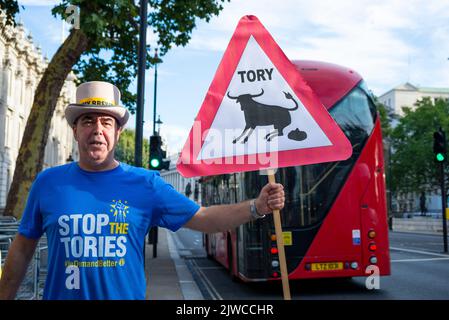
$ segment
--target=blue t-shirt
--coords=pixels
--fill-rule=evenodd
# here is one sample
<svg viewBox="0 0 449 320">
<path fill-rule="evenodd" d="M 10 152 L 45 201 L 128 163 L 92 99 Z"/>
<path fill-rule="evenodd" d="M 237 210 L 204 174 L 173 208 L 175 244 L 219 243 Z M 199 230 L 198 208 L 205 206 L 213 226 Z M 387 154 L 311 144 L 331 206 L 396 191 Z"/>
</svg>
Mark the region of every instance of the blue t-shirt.
<svg viewBox="0 0 449 320">
<path fill-rule="evenodd" d="M 73 163 L 48 169 L 39 174 L 32 186 L 20 226 L 19 233 L 29 238 L 39 238 L 45 231 L 48 242 L 48 272 L 44 292 L 44 299 L 145 299 L 146 283 L 143 262 L 143 249 L 145 237 L 151 226 L 159 226 L 175 231 L 187 222 L 201 207 L 178 192 L 161 178 L 158 172 L 130 166 L 122 163 L 114 169 L 100 172 L 88 172 L 81 169 L 77 163 Z"/>
</svg>

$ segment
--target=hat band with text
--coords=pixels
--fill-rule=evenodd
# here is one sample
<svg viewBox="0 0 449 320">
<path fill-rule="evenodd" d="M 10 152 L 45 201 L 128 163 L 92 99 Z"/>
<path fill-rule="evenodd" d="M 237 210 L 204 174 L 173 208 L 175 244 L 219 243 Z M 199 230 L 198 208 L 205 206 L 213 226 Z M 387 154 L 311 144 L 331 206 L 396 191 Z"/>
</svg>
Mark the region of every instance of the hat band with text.
<svg viewBox="0 0 449 320">
<path fill-rule="evenodd" d="M 91 98 L 87 98 L 80 100 L 79 104 L 93 105 L 102 106 L 114 106 L 115 104 L 115 102 L 102 98 L 97 97 L 93 97 Z"/>
</svg>

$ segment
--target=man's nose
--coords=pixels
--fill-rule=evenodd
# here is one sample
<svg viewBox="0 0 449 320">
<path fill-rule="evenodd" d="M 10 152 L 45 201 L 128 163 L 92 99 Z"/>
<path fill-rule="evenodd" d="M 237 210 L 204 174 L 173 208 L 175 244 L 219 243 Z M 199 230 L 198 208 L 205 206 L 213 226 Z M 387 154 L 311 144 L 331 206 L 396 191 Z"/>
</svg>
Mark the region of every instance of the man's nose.
<svg viewBox="0 0 449 320">
<path fill-rule="evenodd" d="M 97 120 L 94 124 L 93 130 L 94 128 L 94 134 L 102 134 L 103 126 L 100 119 L 97 119 Z"/>
</svg>

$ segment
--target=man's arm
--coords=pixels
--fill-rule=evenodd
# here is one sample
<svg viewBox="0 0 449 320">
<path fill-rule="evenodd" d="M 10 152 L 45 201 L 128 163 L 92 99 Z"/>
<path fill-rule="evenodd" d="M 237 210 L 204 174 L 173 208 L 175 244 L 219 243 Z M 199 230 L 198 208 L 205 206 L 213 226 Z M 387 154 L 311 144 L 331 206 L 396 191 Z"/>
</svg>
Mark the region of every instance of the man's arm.
<svg viewBox="0 0 449 320">
<path fill-rule="evenodd" d="M 237 204 L 223 205 L 219 205 L 207 207 L 201 207 L 192 218 L 191 220 L 186 223 L 185 227 L 195 230 L 207 233 L 212 233 L 229 230 L 249 221 L 252 219 L 250 209 L 250 201 L 245 201 Z M 284 206 L 285 197 L 284 196 L 283 186 L 281 184 L 269 183 L 263 187 L 255 203 L 256 204 L 257 212 L 261 215 L 270 213 L 274 210 L 281 210 Z"/>
<path fill-rule="evenodd" d="M 33 256 L 36 247 L 38 243 L 39 239 L 30 239 L 18 233 L 10 247 L 6 260 L 0 281 L 0 300 L 10 300 L 14 299 L 26 273 L 27 268 L 30 261 Z"/>
</svg>

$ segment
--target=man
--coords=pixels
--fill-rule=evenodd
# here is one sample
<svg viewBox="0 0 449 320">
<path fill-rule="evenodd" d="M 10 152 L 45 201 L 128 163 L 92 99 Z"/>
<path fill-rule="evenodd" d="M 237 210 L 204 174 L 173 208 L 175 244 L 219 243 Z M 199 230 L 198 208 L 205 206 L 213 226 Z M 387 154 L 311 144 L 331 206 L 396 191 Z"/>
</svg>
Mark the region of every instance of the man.
<svg viewBox="0 0 449 320">
<path fill-rule="evenodd" d="M 420 206 L 421 216 L 426 216 L 427 209 L 426 206 L 426 199 L 425 192 L 423 191 L 421 192 L 420 201 Z"/>
<path fill-rule="evenodd" d="M 227 230 L 284 207 L 284 194 L 282 184 L 267 184 L 261 191 L 257 199 L 232 205 L 201 207 L 176 191 L 160 177 L 158 172 L 129 166 L 114 159 L 114 151 L 121 132 L 129 117 L 128 111 L 119 105 L 120 91 L 110 83 L 95 81 L 78 86 L 76 95 L 77 103 L 68 105 L 65 112 L 66 118 L 72 127 L 79 151 L 79 161 L 45 170 L 39 174 L 32 186 L 18 233 L 9 251 L 0 285 L 0 299 L 14 299 L 40 237 L 45 231 L 48 242 L 48 272 L 44 292 L 44 299 L 144 299 L 146 286 L 143 264 L 143 249 L 145 236 L 151 226 L 161 226 L 175 231 L 182 226 L 196 230 L 209 233 Z"/>
</svg>

